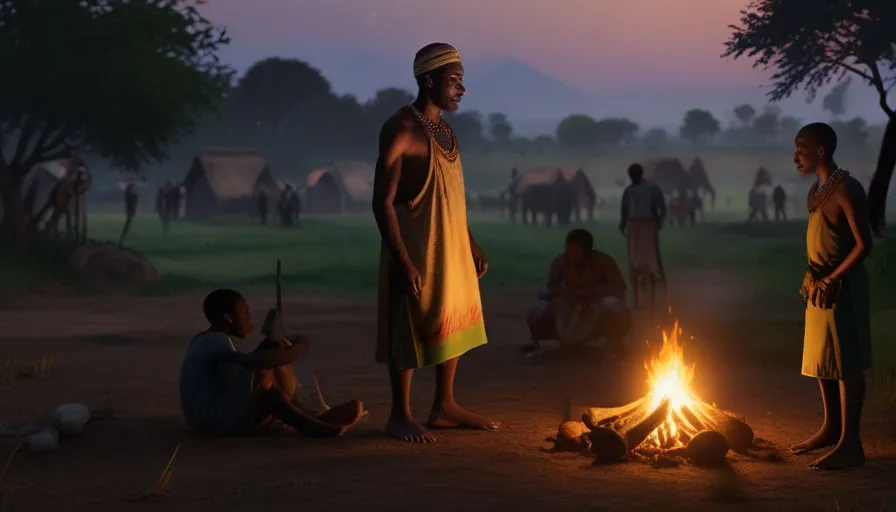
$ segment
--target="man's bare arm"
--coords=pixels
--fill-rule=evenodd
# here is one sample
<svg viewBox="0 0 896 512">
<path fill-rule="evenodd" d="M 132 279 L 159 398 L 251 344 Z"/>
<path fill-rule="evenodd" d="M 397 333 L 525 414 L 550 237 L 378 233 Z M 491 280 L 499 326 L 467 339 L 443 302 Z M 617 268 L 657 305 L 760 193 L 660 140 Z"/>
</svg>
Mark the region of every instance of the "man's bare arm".
<svg viewBox="0 0 896 512">
<path fill-rule="evenodd" d="M 401 237 L 397 215 L 394 205 L 402 172 L 402 164 L 403 158 L 412 141 L 412 126 L 398 117 L 388 120 L 381 130 L 379 142 L 379 155 L 376 165 L 374 183 L 372 208 L 376 222 L 382 238 L 394 260 L 398 265 L 406 266 L 411 264 L 406 247 Z"/>
<path fill-rule="evenodd" d="M 548 279 L 546 284 L 539 295 L 539 299 L 547 300 L 553 298 L 562 294 L 563 290 L 561 267 L 560 259 L 558 256 L 551 264 L 549 271 Z"/>
<path fill-rule="evenodd" d="M 863 261 L 871 251 L 873 244 L 873 239 L 870 224 L 870 216 L 866 196 L 861 187 L 848 182 L 845 186 L 839 186 L 832 192 L 832 197 L 842 209 L 856 243 L 852 250 L 832 273 L 827 277 L 832 280 L 840 279 Z"/>
<path fill-rule="evenodd" d="M 468 226 L 468 231 L 469 239 L 471 247 L 473 250 L 474 254 L 476 254 L 476 251 L 481 251 L 481 249 L 476 242 Z"/>
</svg>

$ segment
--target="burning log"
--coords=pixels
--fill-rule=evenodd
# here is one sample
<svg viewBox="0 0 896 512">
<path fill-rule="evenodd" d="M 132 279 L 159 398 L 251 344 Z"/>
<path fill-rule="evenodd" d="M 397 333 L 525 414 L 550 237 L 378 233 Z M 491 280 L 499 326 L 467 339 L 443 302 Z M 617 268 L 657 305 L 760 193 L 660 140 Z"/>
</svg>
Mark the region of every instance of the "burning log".
<svg viewBox="0 0 896 512">
<path fill-rule="evenodd" d="M 681 460 L 688 458 L 701 465 L 709 465 L 723 462 L 730 448 L 742 453 L 753 447 L 754 433 L 744 419 L 704 402 L 694 395 L 689 386 L 693 376 L 693 366 L 684 364 L 682 348 L 678 340 L 679 331 L 676 324 L 672 337 L 663 334 L 663 345 L 658 358 L 654 358 L 646 367 L 649 375 L 650 393 L 636 401 L 624 406 L 612 408 L 586 408 L 582 414 L 582 421 L 590 430 L 591 450 L 601 463 L 620 461 L 630 454 L 655 461 L 663 457 Z"/>
<path fill-rule="evenodd" d="M 687 457 L 692 460 L 695 464 L 703 466 L 717 466 L 723 464 L 730 447 L 727 439 L 722 433 L 711 430 L 705 430 L 696 434 L 687 445 L 686 452 Z"/>
<path fill-rule="evenodd" d="M 643 407 L 637 407 L 622 420 L 615 422 L 613 428 L 599 426 L 593 429 L 590 436 L 591 442 L 591 449 L 600 463 L 608 463 L 617 462 L 625 458 L 630 451 L 639 446 L 664 422 L 669 413 L 670 401 L 666 398 L 654 411 L 648 411 Z M 647 414 L 636 414 L 640 412 L 647 412 Z"/>
</svg>

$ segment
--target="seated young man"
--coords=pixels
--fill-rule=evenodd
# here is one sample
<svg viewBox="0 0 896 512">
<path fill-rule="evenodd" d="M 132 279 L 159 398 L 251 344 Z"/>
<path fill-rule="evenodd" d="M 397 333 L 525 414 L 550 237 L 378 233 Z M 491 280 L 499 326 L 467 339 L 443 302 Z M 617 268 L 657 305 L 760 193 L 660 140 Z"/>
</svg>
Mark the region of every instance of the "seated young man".
<svg viewBox="0 0 896 512">
<path fill-rule="evenodd" d="M 625 304 L 626 284 L 617 264 L 611 256 L 593 249 L 593 236 L 585 229 L 573 229 L 566 237 L 565 252 L 556 257 L 551 264 L 547 283 L 540 293 L 528 316 L 527 321 L 533 344 L 526 350 L 535 354 L 540 348 L 540 340 L 558 340 L 565 346 L 603 338 L 616 353 L 622 355 L 624 339 L 632 327 L 632 316 Z"/>
<path fill-rule="evenodd" d="M 360 401 L 353 400 L 318 415 L 302 407 L 293 396 L 297 386 L 291 368 L 293 361 L 308 352 L 310 341 L 300 336 L 290 341 L 279 339 L 274 341 L 267 339 L 254 352 L 242 353 L 235 348 L 232 338 L 244 339 L 251 332 L 253 325 L 250 310 L 246 300 L 236 290 L 218 289 L 209 294 L 203 304 L 204 314 L 210 324 L 209 328 L 197 335 L 188 347 L 182 365 L 180 377 L 180 396 L 182 412 L 191 429 L 202 435 L 237 435 L 247 433 L 269 424 L 276 419 L 294 428 L 303 435 L 318 437 L 340 436 L 359 422 L 365 412 Z"/>
</svg>

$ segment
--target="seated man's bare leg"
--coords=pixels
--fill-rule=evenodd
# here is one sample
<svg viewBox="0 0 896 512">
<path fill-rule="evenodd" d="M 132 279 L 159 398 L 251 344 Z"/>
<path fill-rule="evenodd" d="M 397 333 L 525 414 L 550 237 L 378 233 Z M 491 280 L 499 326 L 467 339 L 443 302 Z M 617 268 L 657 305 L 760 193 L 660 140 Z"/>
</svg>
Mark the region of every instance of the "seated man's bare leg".
<svg viewBox="0 0 896 512">
<path fill-rule="evenodd" d="M 453 388 L 459 356 L 436 366 L 437 375 L 436 394 L 429 420 L 430 428 L 455 428 L 462 427 L 490 431 L 496 431 L 502 426 L 500 422 L 482 415 L 471 412 L 463 408 L 455 401 Z"/>
<path fill-rule="evenodd" d="M 410 392 L 413 370 L 409 369 L 389 369 L 392 392 L 392 407 L 386 429 L 386 433 L 391 437 L 402 441 L 420 443 L 430 443 L 435 442 L 435 437 L 417 421 L 413 419 L 410 409 Z"/>
<path fill-rule="evenodd" d="M 790 450 L 797 455 L 836 445 L 841 437 L 842 429 L 842 424 L 839 381 L 824 379 L 818 379 L 823 404 L 824 416 L 823 423 L 818 432 L 804 441 L 791 445 Z"/>
<path fill-rule="evenodd" d="M 860 425 L 866 385 L 864 375 L 860 374 L 848 378 L 839 382 L 842 424 L 842 431 L 839 441 L 832 451 L 817 460 L 810 465 L 811 469 L 830 470 L 861 466 L 865 464 L 865 455 L 860 434 Z"/>
</svg>

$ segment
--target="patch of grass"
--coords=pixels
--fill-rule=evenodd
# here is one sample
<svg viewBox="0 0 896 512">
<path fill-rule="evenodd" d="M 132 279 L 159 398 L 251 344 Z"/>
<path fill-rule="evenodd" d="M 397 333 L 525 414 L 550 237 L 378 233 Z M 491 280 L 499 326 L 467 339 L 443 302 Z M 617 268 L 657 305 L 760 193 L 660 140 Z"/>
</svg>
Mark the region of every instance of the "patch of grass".
<svg viewBox="0 0 896 512">
<path fill-rule="evenodd" d="M 53 375 L 56 365 L 56 361 L 51 357 L 47 356 L 43 356 L 34 360 L 20 361 L 15 358 L 7 359 L 0 362 L 0 384 L 8 385 L 13 383 L 19 378 L 33 378 L 44 379 L 49 378 Z"/>
<path fill-rule="evenodd" d="M 136 496 L 133 501 L 155 500 L 170 496 L 171 487 L 177 456 L 182 442 L 178 442 L 166 465 L 155 482 L 150 488 Z"/>
<path fill-rule="evenodd" d="M 19 487 L 16 485 L 9 482 L 8 478 L 8 474 L 15 456 L 27 440 L 27 438 L 22 438 L 14 447 L 5 461 L 2 471 L 0 471 L 0 510 L 4 510 L 7 502 Z"/>
</svg>

